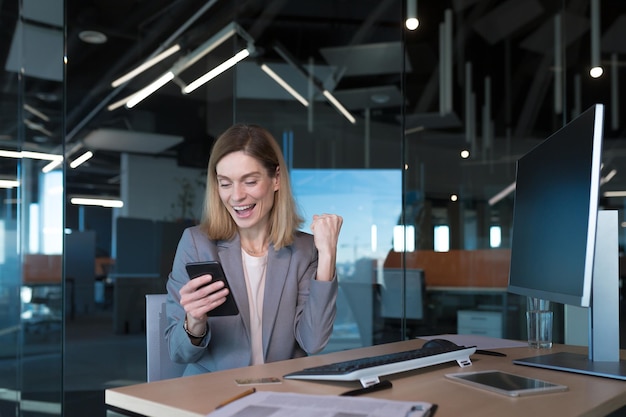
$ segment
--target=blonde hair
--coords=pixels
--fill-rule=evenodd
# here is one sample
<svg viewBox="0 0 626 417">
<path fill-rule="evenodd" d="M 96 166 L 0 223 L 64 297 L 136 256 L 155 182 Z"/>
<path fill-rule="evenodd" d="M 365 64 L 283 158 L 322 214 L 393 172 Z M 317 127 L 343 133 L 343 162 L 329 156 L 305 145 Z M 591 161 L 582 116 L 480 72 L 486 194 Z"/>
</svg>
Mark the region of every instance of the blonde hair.
<svg viewBox="0 0 626 417">
<path fill-rule="evenodd" d="M 237 226 L 221 200 L 219 194 L 216 167 L 219 161 L 225 156 L 233 152 L 242 152 L 256 159 L 266 170 L 268 175 L 273 178 L 280 174 L 280 187 L 274 194 L 274 204 L 270 212 L 268 228 L 269 238 L 276 250 L 293 243 L 295 233 L 302 224 L 303 220 L 298 213 L 291 189 L 288 171 L 280 148 L 269 131 L 257 125 L 251 124 L 235 124 L 219 136 L 212 148 L 208 164 L 207 182 L 201 226 L 211 240 L 229 240 L 237 233 Z"/>
</svg>

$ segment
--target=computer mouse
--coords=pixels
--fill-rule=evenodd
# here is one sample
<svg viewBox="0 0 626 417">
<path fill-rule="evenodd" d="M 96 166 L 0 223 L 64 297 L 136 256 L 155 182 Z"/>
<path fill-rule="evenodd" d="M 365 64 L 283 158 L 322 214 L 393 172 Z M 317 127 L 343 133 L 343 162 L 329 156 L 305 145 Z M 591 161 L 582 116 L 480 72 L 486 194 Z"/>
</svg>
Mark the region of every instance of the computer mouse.
<svg viewBox="0 0 626 417">
<path fill-rule="evenodd" d="M 432 348 L 451 347 L 455 347 L 459 346 L 455 343 L 449 340 L 440 338 L 435 338 L 437 339 L 432 339 L 427 341 L 422 347 L 425 348 Z"/>
</svg>

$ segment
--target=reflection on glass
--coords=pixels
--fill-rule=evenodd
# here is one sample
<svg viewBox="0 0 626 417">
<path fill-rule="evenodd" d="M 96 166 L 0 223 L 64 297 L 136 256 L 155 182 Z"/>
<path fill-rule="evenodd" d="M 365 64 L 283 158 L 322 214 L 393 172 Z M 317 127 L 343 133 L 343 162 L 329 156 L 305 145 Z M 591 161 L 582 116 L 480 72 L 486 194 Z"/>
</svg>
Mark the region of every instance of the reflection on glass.
<svg viewBox="0 0 626 417">
<path fill-rule="evenodd" d="M 501 227 L 499 226 L 491 226 L 490 229 L 490 247 L 493 248 L 498 248 L 501 246 L 502 240 L 501 231 Z"/>
<path fill-rule="evenodd" d="M 448 252 L 450 248 L 450 233 L 448 225 L 438 225 L 434 227 L 434 250 L 437 252 Z"/>
<path fill-rule="evenodd" d="M 341 350 L 352 347 L 372 345 L 374 341 L 375 318 L 379 317 L 378 288 L 382 280 L 382 265 L 389 251 L 393 250 L 394 231 L 401 213 L 401 170 L 319 169 L 292 169 L 291 176 L 296 200 L 306 222 L 302 229 L 308 232 L 313 214 L 334 213 L 341 215 L 344 220 L 340 237 L 337 258 L 338 277 L 340 285 L 340 295 L 337 302 L 337 315 L 334 332 L 326 351 Z"/>
</svg>

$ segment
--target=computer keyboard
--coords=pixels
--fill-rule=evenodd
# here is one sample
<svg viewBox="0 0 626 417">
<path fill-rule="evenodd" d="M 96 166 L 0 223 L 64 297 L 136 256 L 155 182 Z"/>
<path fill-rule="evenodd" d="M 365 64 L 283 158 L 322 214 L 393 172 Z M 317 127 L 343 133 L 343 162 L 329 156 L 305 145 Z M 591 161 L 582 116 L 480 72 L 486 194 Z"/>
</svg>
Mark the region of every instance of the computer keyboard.
<svg viewBox="0 0 626 417">
<path fill-rule="evenodd" d="M 362 385 L 366 387 L 379 382 L 379 377 L 382 376 L 416 369 L 435 365 L 447 362 L 455 361 L 462 367 L 471 365 L 470 355 L 476 352 L 476 347 L 456 346 L 423 348 L 374 356 L 339 362 L 303 369 L 283 376 L 287 379 L 328 380 L 350 381 L 359 379 Z"/>
</svg>

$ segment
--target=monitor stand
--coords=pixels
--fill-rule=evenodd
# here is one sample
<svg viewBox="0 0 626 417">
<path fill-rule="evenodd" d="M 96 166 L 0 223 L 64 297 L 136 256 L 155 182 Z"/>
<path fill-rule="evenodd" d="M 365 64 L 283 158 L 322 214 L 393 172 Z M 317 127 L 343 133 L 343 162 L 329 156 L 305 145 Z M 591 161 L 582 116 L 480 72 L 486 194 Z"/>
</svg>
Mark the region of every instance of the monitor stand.
<svg viewBox="0 0 626 417">
<path fill-rule="evenodd" d="M 626 361 L 620 360 L 619 353 L 619 279 L 618 216 L 615 210 L 600 210 L 598 214 L 596 234 L 591 303 L 589 310 L 589 355 L 562 352 L 513 360 L 514 364 L 538 367 L 616 379 L 626 380 Z M 593 300 L 600 300 L 596 304 Z"/>
</svg>

